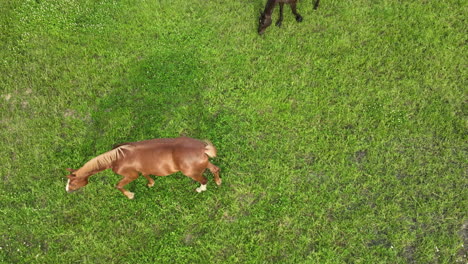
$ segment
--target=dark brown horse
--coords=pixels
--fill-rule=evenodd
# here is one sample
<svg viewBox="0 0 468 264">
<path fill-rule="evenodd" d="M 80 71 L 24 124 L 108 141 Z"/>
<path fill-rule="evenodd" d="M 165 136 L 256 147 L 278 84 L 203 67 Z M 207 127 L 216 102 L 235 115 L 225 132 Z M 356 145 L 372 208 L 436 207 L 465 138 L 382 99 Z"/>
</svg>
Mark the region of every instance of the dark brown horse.
<svg viewBox="0 0 468 264">
<path fill-rule="evenodd" d="M 272 21 L 271 17 L 276 4 L 279 4 L 280 8 L 280 16 L 277 22 L 276 21 L 276 26 L 280 27 L 282 23 L 283 19 L 283 7 L 285 3 L 290 5 L 292 13 L 294 14 L 297 22 L 302 22 L 303 18 L 298 12 L 297 14 L 296 6 L 297 0 L 267 0 L 265 8 L 263 12 L 260 11 L 259 23 L 258 32 L 260 35 L 263 34 L 267 27 L 271 25 Z M 321 0 L 316 0 L 314 4 L 314 10 L 318 8 L 319 2 Z"/>
<path fill-rule="evenodd" d="M 213 174 L 217 185 L 221 185 L 221 180 L 219 176 L 220 169 L 216 166 L 209 162 L 209 157 L 215 157 L 217 152 L 215 146 L 209 142 L 186 137 L 180 137 L 178 138 L 171 138 L 155 139 L 137 142 L 121 144 L 117 146 L 113 149 L 94 158 L 87 162 L 84 166 L 77 170 L 66 169 L 72 173 L 68 175 L 68 181 L 66 187 L 66 192 L 72 192 L 88 184 L 88 179 L 91 175 L 109 168 L 124 178 L 115 186 L 126 196 L 130 199 L 134 199 L 134 193 L 124 189 L 123 187 L 134 180 L 138 178 L 140 173 L 148 180 L 148 187 L 154 186 L 154 180 L 148 175 L 165 176 L 181 171 L 185 175 L 193 179 L 202 185 L 195 190 L 198 192 L 206 191 L 207 180 L 203 175 L 204 169 L 209 169 Z"/>
</svg>

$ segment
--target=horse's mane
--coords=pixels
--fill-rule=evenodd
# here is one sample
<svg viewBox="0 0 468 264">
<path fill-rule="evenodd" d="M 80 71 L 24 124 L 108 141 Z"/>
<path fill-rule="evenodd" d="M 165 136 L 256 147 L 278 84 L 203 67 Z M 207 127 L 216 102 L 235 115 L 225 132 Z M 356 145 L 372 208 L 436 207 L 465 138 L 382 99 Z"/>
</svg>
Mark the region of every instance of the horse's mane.
<svg viewBox="0 0 468 264">
<path fill-rule="evenodd" d="M 122 143 L 114 145 L 113 144 L 112 150 L 113 150 L 122 146 L 128 145 L 132 144 L 128 142 L 125 143 Z"/>
<path fill-rule="evenodd" d="M 78 177 L 85 176 L 85 177 L 103 170 L 107 169 L 111 167 L 113 162 L 125 156 L 124 149 L 129 149 L 133 146 L 126 144 L 119 144 L 109 151 L 97 156 L 86 163 L 79 169 L 75 173 Z"/>
</svg>

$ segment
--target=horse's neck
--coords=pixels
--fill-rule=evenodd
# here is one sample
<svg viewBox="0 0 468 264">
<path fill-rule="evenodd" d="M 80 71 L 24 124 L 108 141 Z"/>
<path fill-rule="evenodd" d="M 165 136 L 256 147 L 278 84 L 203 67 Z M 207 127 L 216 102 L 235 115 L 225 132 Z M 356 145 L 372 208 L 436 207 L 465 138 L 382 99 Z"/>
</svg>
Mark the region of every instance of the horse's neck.
<svg viewBox="0 0 468 264">
<path fill-rule="evenodd" d="M 75 172 L 75 175 L 80 178 L 88 178 L 98 172 L 96 171 L 97 172 L 91 171 L 83 171 L 77 170 L 77 172 Z"/>
<path fill-rule="evenodd" d="M 79 169 L 78 169 L 75 174 L 77 177 L 84 178 L 88 178 L 93 175 L 97 173 L 106 169 L 108 168 L 104 167 L 96 168 L 92 170 L 90 170 L 84 167 L 83 167 Z"/>
<path fill-rule="evenodd" d="M 77 170 L 76 175 L 81 178 L 87 178 L 92 175 L 99 172 L 112 167 L 113 162 L 124 156 L 123 149 L 125 148 L 122 146 L 119 147 L 112 150 L 102 154 L 92 159 L 86 163 L 81 168 Z"/>
<path fill-rule="evenodd" d="M 265 7 L 264 11 L 264 15 L 267 16 L 271 16 L 272 14 L 277 1 L 278 0 L 268 0 Z"/>
</svg>

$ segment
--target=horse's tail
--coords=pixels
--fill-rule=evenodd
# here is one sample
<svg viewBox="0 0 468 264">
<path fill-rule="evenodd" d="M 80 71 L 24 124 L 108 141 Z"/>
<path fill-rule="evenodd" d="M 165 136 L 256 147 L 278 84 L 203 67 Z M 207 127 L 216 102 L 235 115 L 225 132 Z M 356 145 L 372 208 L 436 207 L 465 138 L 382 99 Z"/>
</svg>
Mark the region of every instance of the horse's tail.
<svg viewBox="0 0 468 264">
<path fill-rule="evenodd" d="M 212 158 L 216 157 L 217 151 L 215 146 L 209 141 L 205 140 L 205 144 L 206 144 L 204 153 L 207 155 Z"/>
<path fill-rule="evenodd" d="M 129 148 L 129 145 L 122 144 L 122 145 L 117 146 L 111 150 L 100 155 L 92 159 L 83 165 L 83 166 L 74 173 L 78 176 L 87 176 L 101 171 L 107 169 L 111 168 L 113 163 L 119 159 L 125 157 L 125 152 L 124 150 Z"/>
</svg>

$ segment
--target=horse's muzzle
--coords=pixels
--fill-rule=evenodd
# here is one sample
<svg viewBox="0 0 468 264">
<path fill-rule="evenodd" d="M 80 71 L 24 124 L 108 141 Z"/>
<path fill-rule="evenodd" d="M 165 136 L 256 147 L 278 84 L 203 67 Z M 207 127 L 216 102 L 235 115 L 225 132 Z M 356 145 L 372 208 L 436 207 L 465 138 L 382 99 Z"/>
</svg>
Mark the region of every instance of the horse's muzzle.
<svg viewBox="0 0 468 264">
<path fill-rule="evenodd" d="M 71 190 L 69 189 L 70 179 L 68 179 L 66 186 L 66 188 L 65 188 L 67 192 L 67 193 L 71 193 L 75 191 L 76 190 Z"/>
</svg>

